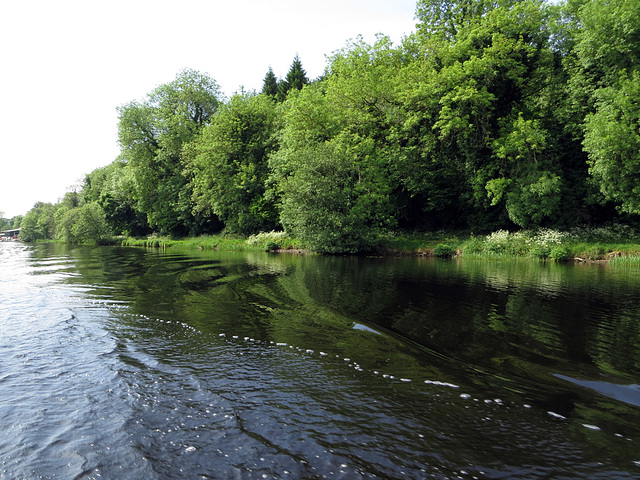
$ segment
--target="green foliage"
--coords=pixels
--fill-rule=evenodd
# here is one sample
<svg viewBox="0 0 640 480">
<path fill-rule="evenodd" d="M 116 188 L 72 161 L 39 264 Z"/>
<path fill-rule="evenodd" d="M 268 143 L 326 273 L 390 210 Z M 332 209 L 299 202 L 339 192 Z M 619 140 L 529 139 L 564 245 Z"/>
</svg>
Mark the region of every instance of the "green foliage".
<svg viewBox="0 0 640 480">
<path fill-rule="evenodd" d="M 67 243 L 79 243 L 76 237 L 74 229 L 75 224 L 77 223 L 80 212 L 80 208 L 74 207 L 61 206 L 56 212 L 54 216 L 56 225 L 56 238 Z"/>
<path fill-rule="evenodd" d="M 217 83 L 207 75 L 191 70 L 182 70 L 173 82 L 160 86 L 150 93 L 144 103 L 132 102 L 120 108 L 119 139 L 122 150 L 122 158 L 128 162 L 135 179 L 134 196 L 138 203 L 137 208 L 147 215 L 149 224 L 165 232 L 174 234 L 196 232 L 202 227 L 203 221 L 193 218 L 190 185 L 185 175 L 181 156 L 183 147 L 194 139 L 218 109 L 221 94 Z"/>
<path fill-rule="evenodd" d="M 463 255 L 488 256 L 532 256 L 538 258 L 547 258 L 552 250 L 554 248 L 560 245 L 564 236 L 561 232 L 547 229 L 538 229 L 540 230 L 511 232 L 504 230 L 499 230 L 491 233 L 483 238 L 473 236 L 462 246 Z"/>
<path fill-rule="evenodd" d="M 635 268 L 640 267 L 640 256 L 636 255 L 632 256 L 616 256 L 610 261 L 610 265 L 618 267 L 624 266 L 631 267 Z"/>
<path fill-rule="evenodd" d="M 27 242 L 31 242 L 39 240 L 44 240 L 53 239 L 55 235 L 55 219 L 54 217 L 56 209 L 52 203 L 37 202 L 34 206 L 25 216 L 21 224 L 21 230 L 19 236 L 20 240 Z"/>
<path fill-rule="evenodd" d="M 111 232 L 107 224 L 103 210 L 97 202 L 91 202 L 80 207 L 76 219 L 76 221 L 72 228 L 72 233 L 76 241 L 82 243 L 93 243 L 100 244 L 111 236 Z"/>
<path fill-rule="evenodd" d="M 112 233 L 106 221 L 104 212 L 100 205 L 96 202 L 90 202 L 81 206 L 71 207 L 63 204 L 59 204 L 54 216 L 56 225 L 56 238 L 64 242 L 71 243 L 85 243 L 100 244 L 105 242 L 110 239 Z"/>
<path fill-rule="evenodd" d="M 501 6 L 510 7 L 519 0 L 500 1 L 492 0 L 459 0 L 455 1 L 443 0 L 418 0 L 416 8 L 416 15 L 419 21 L 418 30 L 422 35 L 431 36 L 444 40 L 453 40 L 461 29 L 467 27 L 474 21 L 484 16 L 492 10 Z"/>
<path fill-rule="evenodd" d="M 19 228 L 23 217 L 19 215 L 12 218 L 3 218 L 4 213 L 0 212 L 0 231 L 14 229 Z"/>
<path fill-rule="evenodd" d="M 450 244 L 440 243 L 434 247 L 433 254 L 438 257 L 448 258 L 453 256 L 456 252 L 454 248 Z"/>
<path fill-rule="evenodd" d="M 328 253 L 357 252 L 372 249 L 378 234 L 394 224 L 392 199 L 394 146 L 386 138 L 385 131 L 388 120 L 392 86 L 383 81 L 394 69 L 387 55 L 391 50 L 386 39 L 382 39 L 372 48 L 360 41 L 334 56 L 331 61 L 330 74 L 323 83 L 310 86 L 295 94 L 290 94 L 284 105 L 279 151 L 271 156 L 272 180 L 280 197 L 280 221 L 285 229 L 313 250 Z"/>
<path fill-rule="evenodd" d="M 199 249 L 243 250 L 247 250 L 247 244 L 246 239 L 231 235 L 204 235 L 182 239 L 177 239 L 164 236 L 152 235 L 144 238 L 136 238 L 128 237 L 122 240 L 121 244 L 124 246 L 131 246 L 152 248 Z"/>
<path fill-rule="evenodd" d="M 557 262 L 564 262 L 570 260 L 571 256 L 568 250 L 564 247 L 560 246 L 556 246 L 551 249 L 548 256 L 552 259 Z"/>
<path fill-rule="evenodd" d="M 526 239 L 525 235 L 519 232 L 515 232 L 511 233 L 505 230 L 499 230 L 488 235 L 485 240 L 485 251 L 489 253 L 496 254 L 522 255 L 524 252 L 528 251 Z"/>
<path fill-rule="evenodd" d="M 561 208 L 561 180 L 559 176 L 547 171 L 533 173 L 515 182 L 516 189 L 507 193 L 506 207 L 509 217 L 515 224 L 526 228 L 539 226 L 543 224 L 545 219 L 557 217 Z"/>
<path fill-rule="evenodd" d="M 419 1 L 417 8 L 419 41 L 428 52 L 423 62 L 413 62 L 402 72 L 406 114 L 403 136 L 409 136 L 402 152 L 411 173 L 406 185 L 413 198 L 422 199 L 425 213 L 447 212 L 449 216 L 467 214 L 469 224 L 484 224 L 490 228 L 491 219 L 507 218 L 520 227 L 532 227 L 554 222 L 561 212 L 560 206 L 569 186 L 562 182 L 562 166 L 555 138 L 549 133 L 562 128 L 548 110 L 550 102 L 557 102 L 552 89 L 558 80 L 549 28 L 554 11 L 538 1 L 468 2 Z M 471 210 L 480 221 L 471 219 Z"/>
<path fill-rule="evenodd" d="M 102 208 L 109 228 L 116 234 L 142 236 L 150 233 L 146 215 L 138 209 L 138 203 L 133 196 L 136 188 L 136 183 L 132 168 L 126 163 L 119 159 L 106 166 L 97 169 L 86 175 L 82 190 L 83 202 L 98 202 Z"/>
<path fill-rule="evenodd" d="M 372 249 L 378 232 L 389 220 L 385 199 L 379 196 L 380 189 L 375 187 L 375 178 L 370 178 L 365 170 L 360 168 L 356 161 L 349 156 L 344 146 L 336 143 L 326 143 L 297 152 L 295 159 L 288 159 L 291 163 L 296 162 L 292 174 L 280 180 L 280 187 L 282 194 L 281 221 L 286 230 L 298 238 L 312 250 L 324 253 L 352 253 Z"/>
<path fill-rule="evenodd" d="M 629 72 L 640 67 L 640 51 L 638 47 L 640 40 L 640 6 L 636 0 L 591 0 L 582 2 L 577 14 L 578 25 L 575 31 L 575 39 L 576 43 L 573 52 L 577 58 L 580 70 L 587 82 L 593 87 L 605 87 L 616 83 L 620 72 L 625 71 Z"/>
<path fill-rule="evenodd" d="M 268 95 L 275 98 L 278 93 L 278 82 L 276 77 L 271 67 L 269 69 L 264 79 L 263 83 L 263 87 L 261 93 Z"/>
<path fill-rule="evenodd" d="M 308 84 L 309 82 L 298 55 L 296 55 L 285 78 L 279 82 L 277 96 L 280 101 L 285 101 L 290 90 L 301 90 L 303 86 Z"/>
<path fill-rule="evenodd" d="M 195 212 L 218 215 L 228 231 L 243 234 L 249 234 L 275 228 L 277 224 L 277 213 L 272 200 L 267 194 L 266 184 L 269 173 L 267 157 L 274 149 L 276 106 L 266 95 L 234 95 L 196 139 L 185 151 L 186 162 L 190 173 Z"/>
<path fill-rule="evenodd" d="M 640 69 L 629 76 L 622 74 L 617 86 L 602 88 L 595 94 L 596 102 L 596 112 L 587 116 L 584 146 L 589 155 L 590 172 L 597 181 L 604 196 L 620 205 L 622 211 L 640 215 L 640 102 Z"/>
<path fill-rule="evenodd" d="M 262 232 L 248 237 L 247 241 L 247 245 L 255 247 L 259 247 L 266 251 L 271 251 L 279 249 L 287 249 L 295 247 L 295 242 L 286 232 L 280 231 L 271 231 L 269 232 Z"/>
</svg>

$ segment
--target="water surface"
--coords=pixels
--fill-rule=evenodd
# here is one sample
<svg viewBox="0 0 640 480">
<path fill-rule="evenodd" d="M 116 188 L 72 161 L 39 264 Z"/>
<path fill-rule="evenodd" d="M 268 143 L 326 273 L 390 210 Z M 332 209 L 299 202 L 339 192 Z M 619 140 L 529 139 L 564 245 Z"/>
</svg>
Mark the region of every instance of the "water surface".
<svg viewBox="0 0 640 480">
<path fill-rule="evenodd" d="M 431 259 L 298 256 L 224 252 L 166 252 L 140 249 L 0 243 L 0 395 L 0 479 L 60 478 L 99 479 L 265 478 L 318 479 L 519 478 L 523 479 L 578 478 L 628 479 L 640 477 L 640 276 L 636 269 L 593 265 L 560 265 L 529 262 L 442 261 Z"/>
</svg>

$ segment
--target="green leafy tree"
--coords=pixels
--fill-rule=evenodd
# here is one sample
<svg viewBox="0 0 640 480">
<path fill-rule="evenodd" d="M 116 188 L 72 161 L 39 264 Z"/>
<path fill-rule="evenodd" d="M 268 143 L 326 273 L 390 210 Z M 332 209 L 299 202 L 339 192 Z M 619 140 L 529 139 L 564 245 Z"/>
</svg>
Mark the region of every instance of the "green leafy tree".
<svg viewBox="0 0 640 480">
<path fill-rule="evenodd" d="M 267 181 L 269 173 L 268 156 L 274 149 L 274 137 L 276 126 L 276 105 L 267 95 L 244 94 L 235 96 L 225 105 L 188 150 L 191 157 L 189 168 L 191 172 L 193 195 L 196 212 L 217 215 L 223 222 L 228 231 L 244 234 L 250 234 L 277 228 L 277 215 L 274 204 L 267 194 Z"/>
<path fill-rule="evenodd" d="M 131 167 L 121 160 L 117 160 L 106 166 L 95 170 L 86 176 L 83 184 L 82 193 L 85 203 L 98 202 L 102 208 L 108 225 L 115 234 L 119 234 L 135 236 L 144 236 L 151 232 L 146 215 L 138 209 L 138 203 L 134 196 L 136 181 Z"/>
<path fill-rule="evenodd" d="M 181 71 L 173 82 L 160 86 L 150 93 L 144 103 L 132 102 L 120 108 L 119 137 L 123 159 L 128 162 L 135 178 L 135 197 L 138 203 L 138 209 L 147 215 L 149 224 L 167 233 L 178 234 L 197 233 L 203 229 L 206 220 L 193 218 L 189 180 L 185 175 L 181 155 L 183 146 L 193 140 L 216 112 L 220 104 L 220 89 L 216 82 L 208 76 L 192 70 Z"/>
<path fill-rule="evenodd" d="M 11 224 L 11 220 L 6 218 L 4 218 L 4 212 L 0 211 L 0 231 L 5 230 L 10 228 Z"/>
<path fill-rule="evenodd" d="M 80 194 L 74 190 L 75 191 L 70 191 L 66 193 L 57 205 L 59 207 L 64 206 L 70 208 L 75 208 L 81 205 L 82 199 Z"/>
<path fill-rule="evenodd" d="M 375 238 L 384 230 L 394 225 L 392 194 L 394 178 L 393 171 L 394 147 L 387 137 L 390 119 L 395 116 L 392 75 L 395 60 L 387 38 L 381 38 L 375 46 L 366 45 L 361 39 L 335 55 L 329 68 L 330 72 L 326 79 L 297 92 L 290 93 L 284 105 L 283 125 L 280 136 L 281 148 L 270 159 L 275 184 L 281 199 L 280 219 L 285 228 L 316 250 L 329 253 L 362 251 L 372 248 Z"/>
<path fill-rule="evenodd" d="M 640 70 L 629 76 L 624 74 L 616 87 L 601 88 L 597 93 L 597 111 L 586 118 L 584 145 L 589 155 L 590 172 L 599 185 L 601 191 L 607 199 L 616 202 L 625 213 L 640 214 L 640 103 Z"/>
<path fill-rule="evenodd" d="M 501 134 L 493 143 L 494 156 L 502 161 L 501 170 L 508 175 L 488 180 L 485 187 L 493 205 L 499 204 L 504 197 L 506 210 L 511 221 L 520 226 L 528 228 L 543 225 L 546 220 L 557 218 L 562 206 L 561 199 L 562 184 L 560 175 L 554 171 L 560 169 L 547 150 L 548 134 L 536 120 L 526 120 L 521 113 L 518 117 L 501 130 Z"/>
<path fill-rule="evenodd" d="M 67 206 L 60 206 L 57 210 L 54 216 L 56 224 L 56 238 L 67 243 L 79 243 L 74 231 L 74 227 L 77 222 L 80 211 L 80 208 L 71 208 Z"/>
<path fill-rule="evenodd" d="M 111 236 L 111 231 L 108 226 L 105 217 L 104 212 L 101 207 L 97 202 L 92 202 L 86 204 L 81 207 L 76 209 L 77 213 L 72 210 L 75 221 L 71 229 L 72 235 L 75 241 L 82 243 L 93 243 L 100 244 Z"/>
<path fill-rule="evenodd" d="M 408 162 L 419 174 L 407 183 L 414 193 L 429 199 L 434 198 L 428 187 L 443 192 L 440 174 L 445 174 L 449 185 L 458 173 L 458 186 L 451 189 L 464 204 L 458 207 L 466 215 L 471 226 L 498 227 L 509 221 L 528 227 L 551 221 L 559 216 L 565 185 L 561 182 L 562 168 L 560 145 L 548 132 L 560 129 L 547 115 L 555 107 L 547 107 L 552 90 L 548 85 L 555 80 L 556 68 L 549 27 L 554 11 L 540 1 L 498 2 L 418 2 L 418 13 L 421 20 L 419 41 L 430 53 L 404 73 L 413 82 L 407 82 L 405 130 L 422 133 L 405 141 L 411 148 Z M 435 195 L 435 199 L 453 202 L 454 198 Z M 445 211 L 452 212 L 452 202 Z"/>
<path fill-rule="evenodd" d="M 573 31 L 575 39 L 575 45 L 572 52 L 576 55 L 578 62 L 578 71 L 573 73 L 579 75 L 584 83 L 581 87 L 594 89 L 611 86 L 619 81 L 619 73 L 623 71 L 629 72 L 640 67 L 640 4 L 635 0 L 589 0 L 579 4 L 576 20 Z"/>
<path fill-rule="evenodd" d="M 640 171 L 638 167 L 640 138 L 639 121 L 640 108 L 636 105 L 639 92 L 637 84 L 640 77 L 640 2 L 629 0 L 591 0 L 587 2 L 570 3 L 573 22 L 568 34 L 573 43 L 573 48 L 566 57 L 567 69 L 570 75 L 570 97 L 575 114 L 583 119 L 576 136 L 584 134 L 582 138 L 584 150 L 588 155 L 589 172 L 604 199 L 613 203 L 624 213 L 640 214 L 640 192 L 637 186 Z"/>
<path fill-rule="evenodd" d="M 286 230 L 291 232 L 313 250 L 324 253 L 352 253 L 372 249 L 381 230 L 391 222 L 387 200 L 383 188 L 367 175 L 364 166 L 360 164 L 347 145 L 341 145 L 340 140 L 317 145 L 297 152 L 293 174 L 282 179 L 280 186 L 282 193 L 282 207 L 281 220 Z"/>
<path fill-rule="evenodd" d="M 27 242 L 32 242 L 37 240 L 52 239 L 55 237 L 55 220 L 54 216 L 57 208 L 51 203 L 37 202 L 32 209 L 28 211 L 21 223 L 20 240 Z"/>
<path fill-rule="evenodd" d="M 441 40 L 453 41 L 461 30 L 467 27 L 473 22 L 495 9 L 502 6 L 508 8 L 521 0 L 418 0 L 416 7 L 416 16 L 418 20 L 418 32 L 427 37 L 434 36 Z"/>
</svg>

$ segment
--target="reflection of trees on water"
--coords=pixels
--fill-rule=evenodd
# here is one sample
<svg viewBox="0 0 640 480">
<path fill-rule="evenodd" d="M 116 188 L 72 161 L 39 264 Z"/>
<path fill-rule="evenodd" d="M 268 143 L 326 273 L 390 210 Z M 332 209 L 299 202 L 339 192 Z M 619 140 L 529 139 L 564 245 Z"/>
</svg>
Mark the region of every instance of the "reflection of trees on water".
<svg viewBox="0 0 640 480">
<path fill-rule="evenodd" d="M 359 320 L 383 326 L 426 346 L 451 356 L 480 364 L 508 363 L 508 357 L 515 355 L 548 365 L 566 366 L 568 362 L 576 368 L 596 366 L 607 371 L 617 370 L 621 373 L 636 374 L 640 372 L 638 343 L 640 318 L 634 295 L 637 278 L 601 265 L 561 265 L 528 261 L 498 262 L 472 261 L 446 262 L 429 259 L 367 259 L 355 257 L 318 258 L 296 272 L 305 282 L 314 301 Z"/>
<path fill-rule="evenodd" d="M 35 248 L 51 251 L 34 260 L 65 262 L 69 274 L 63 281 L 80 286 L 92 297 L 126 305 L 126 309 L 112 311 L 113 321 L 106 326 L 125 346 L 132 331 L 138 345 L 165 345 L 166 349 L 153 355 L 171 360 L 178 353 L 204 362 L 220 342 L 220 332 L 233 342 L 232 336 L 250 337 L 268 347 L 273 342 L 302 348 L 331 353 L 323 367 L 329 368 L 344 357 L 356 360 L 365 368 L 416 379 L 435 379 L 492 391 L 496 388 L 526 393 L 528 400 L 544 409 L 575 414 L 580 421 L 600 425 L 617 425 L 629 432 L 637 431 L 636 413 L 614 403 L 601 409 L 586 391 L 577 395 L 575 386 L 553 374 L 579 379 L 603 379 L 611 383 L 636 384 L 640 366 L 640 309 L 635 298 L 637 275 L 594 266 L 585 267 L 523 262 L 442 261 L 429 258 L 385 258 L 296 256 L 241 252 L 186 252 L 149 250 L 132 248 L 64 247 L 54 245 Z M 355 322 L 393 335 L 381 335 L 353 328 Z M 181 324 L 192 326 L 200 340 L 195 342 Z M 619 420 L 605 418 L 605 412 L 619 410 Z"/>
<path fill-rule="evenodd" d="M 73 262 L 82 276 L 67 281 L 109 286 L 96 294 L 125 300 L 137 311 L 173 317 L 202 329 L 212 328 L 251 332 L 264 338 L 302 342 L 318 329 L 333 332 L 336 339 L 350 329 L 353 322 L 380 326 L 448 356 L 477 364 L 519 371 L 531 364 L 577 369 L 597 367 L 605 371 L 632 374 L 640 374 L 640 310 L 635 295 L 638 278 L 634 273 L 597 265 L 561 265 L 528 261 L 444 261 L 422 258 L 384 258 L 271 255 L 258 252 L 162 252 L 128 248 L 74 247 Z M 41 254 L 65 256 L 67 247 L 51 245 Z"/>
</svg>

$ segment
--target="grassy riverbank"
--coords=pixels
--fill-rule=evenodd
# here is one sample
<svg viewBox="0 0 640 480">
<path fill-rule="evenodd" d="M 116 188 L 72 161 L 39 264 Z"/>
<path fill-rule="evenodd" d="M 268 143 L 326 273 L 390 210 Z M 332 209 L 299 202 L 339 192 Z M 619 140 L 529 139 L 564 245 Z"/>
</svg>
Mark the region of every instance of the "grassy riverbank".
<svg viewBox="0 0 640 480">
<path fill-rule="evenodd" d="M 411 255 L 447 257 L 456 256 L 476 258 L 502 258 L 525 257 L 558 261 L 612 261 L 623 264 L 640 265 L 640 232 L 625 226 L 614 226 L 603 228 L 583 228 L 564 231 L 545 229 L 511 232 L 500 230 L 487 235 L 477 235 L 467 232 L 444 232 L 393 234 L 380 237 L 375 248 L 368 253 L 382 255 Z M 211 235 L 178 239 L 154 236 L 142 239 L 124 238 L 122 245 L 165 248 L 276 251 L 306 251 L 305 246 L 283 232 L 269 232 L 247 237 L 228 235 Z"/>
<path fill-rule="evenodd" d="M 602 228 L 583 228 L 564 231 L 545 229 L 512 232 L 500 230 L 487 235 L 457 234 L 443 232 L 425 237 L 415 236 L 390 238 L 385 241 L 391 252 L 444 256 L 460 255 L 465 257 L 486 258 L 527 257 L 560 261 L 603 261 L 615 259 L 621 262 L 632 263 L 633 259 L 640 259 L 640 233 L 625 226 Z"/>
<path fill-rule="evenodd" d="M 128 237 L 122 240 L 122 246 L 138 246 L 156 248 L 214 249 L 225 250 L 245 250 L 262 251 L 285 250 L 302 250 L 303 246 L 299 244 L 296 240 L 288 236 L 283 232 L 267 232 L 248 237 L 244 237 L 236 235 L 207 235 L 177 239 L 166 236 L 152 236 L 145 238 L 138 238 Z"/>
</svg>

